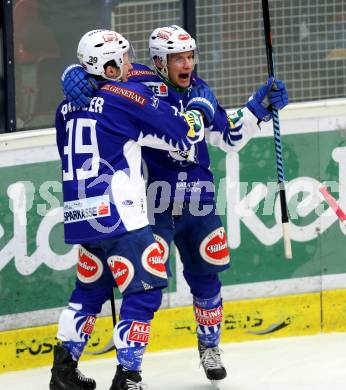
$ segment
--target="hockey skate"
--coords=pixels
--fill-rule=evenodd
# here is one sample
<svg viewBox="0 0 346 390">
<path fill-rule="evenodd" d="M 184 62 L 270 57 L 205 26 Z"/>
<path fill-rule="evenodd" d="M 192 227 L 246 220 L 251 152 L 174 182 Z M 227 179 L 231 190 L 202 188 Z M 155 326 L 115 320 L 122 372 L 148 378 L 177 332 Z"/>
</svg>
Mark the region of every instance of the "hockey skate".
<svg viewBox="0 0 346 390">
<path fill-rule="evenodd" d="M 141 381 L 142 379 L 140 373 L 136 371 L 130 371 L 126 369 L 119 364 L 117 367 L 117 370 L 114 379 L 113 379 L 111 388 L 108 390 L 144 390 L 146 386 Z"/>
<path fill-rule="evenodd" d="M 77 368 L 77 362 L 73 360 L 70 354 L 67 349 L 60 345 L 54 346 L 54 361 L 53 366 L 51 370 L 52 374 L 49 386 L 49 390 L 92 390 L 96 388 L 96 382 L 92 378 L 88 378 L 83 375 Z"/>
<path fill-rule="evenodd" d="M 204 370 L 207 377 L 211 382 L 215 389 L 218 389 L 218 382 L 223 379 L 227 376 L 226 370 L 221 361 L 220 350 L 218 346 L 214 347 L 209 347 L 205 346 L 198 341 L 198 347 L 200 358 L 200 363 L 203 367 Z"/>
</svg>

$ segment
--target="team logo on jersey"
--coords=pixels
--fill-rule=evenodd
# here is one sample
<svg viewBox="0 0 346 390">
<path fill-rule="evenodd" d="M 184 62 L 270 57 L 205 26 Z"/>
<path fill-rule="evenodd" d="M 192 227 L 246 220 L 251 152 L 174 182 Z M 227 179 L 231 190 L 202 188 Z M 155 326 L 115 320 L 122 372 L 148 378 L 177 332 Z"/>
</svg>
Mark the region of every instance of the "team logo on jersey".
<svg viewBox="0 0 346 390">
<path fill-rule="evenodd" d="M 197 306 L 194 306 L 194 310 L 196 321 L 199 325 L 208 326 L 213 326 L 221 323 L 222 322 L 223 312 L 221 304 L 219 307 L 207 310 Z"/>
<path fill-rule="evenodd" d="M 147 99 L 142 95 L 137 92 L 123 87 L 119 87 L 114 85 L 106 84 L 101 89 L 112 93 L 116 95 L 121 96 L 141 106 L 143 106 L 147 104 Z"/>
<path fill-rule="evenodd" d="M 96 317 L 94 316 L 88 316 L 85 323 L 84 324 L 83 329 L 82 327 L 82 332 L 85 334 L 91 335 L 92 332 L 96 321 Z"/>
<path fill-rule="evenodd" d="M 122 294 L 128 286 L 132 280 L 134 276 L 134 269 L 133 265 L 129 260 L 124 257 L 120 256 L 110 256 L 107 261 L 116 283 L 118 288 Z"/>
<path fill-rule="evenodd" d="M 226 233 L 223 227 L 220 227 L 212 232 L 204 239 L 200 245 L 200 253 L 203 259 L 207 262 L 214 265 L 224 265 L 230 262 L 229 252 L 227 244 Z"/>
<path fill-rule="evenodd" d="M 162 258 L 163 263 L 165 264 L 169 256 L 169 248 L 168 244 L 164 238 L 159 235 L 155 234 L 154 235 L 155 240 L 158 245 L 161 252 Z"/>
<path fill-rule="evenodd" d="M 197 144 L 193 144 L 189 150 L 184 152 L 185 151 L 174 150 L 176 151 L 168 151 L 168 156 L 174 164 L 184 167 L 189 165 L 193 163 L 198 163 L 198 157 L 197 159 L 198 149 Z"/>
<path fill-rule="evenodd" d="M 150 104 L 156 109 L 157 109 L 159 105 L 159 98 L 155 95 L 154 94 L 151 98 L 152 103 Z"/>
<path fill-rule="evenodd" d="M 148 343 L 150 331 L 150 327 L 151 327 L 150 323 L 141 322 L 137 321 L 133 321 L 132 323 L 129 331 L 127 340 L 129 341 L 136 342 L 140 342 L 146 344 Z"/>
<path fill-rule="evenodd" d="M 155 95 L 160 97 L 164 97 L 168 96 L 168 88 L 166 84 L 162 82 L 145 82 L 144 84 L 150 88 Z"/>
<path fill-rule="evenodd" d="M 99 279 L 103 271 L 103 265 L 101 260 L 96 256 L 88 251 L 81 245 L 79 248 L 79 260 L 77 266 L 77 277 L 81 282 L 86 283 L 91 283 Z"/>
<path fill-rule="evenodd" d="M 72 201 L 64 202 L 64 223 L 67 224 L 68 223 L 79 222 L 92 219 L 110 216 L 110 204 L 109 195 L 100 195 L 102 196 L 91 197 Z"/>
<path fill-rule="evenodd" d="M 167 277 L 166 269 L 163 260 L 162 256 L 162 252 L 157 243 L 152 243 L 145 249 L 142 255 L 141 261 L 143 266 L 145 270 L 154 275 L 166 279 Z"/>
</svg>

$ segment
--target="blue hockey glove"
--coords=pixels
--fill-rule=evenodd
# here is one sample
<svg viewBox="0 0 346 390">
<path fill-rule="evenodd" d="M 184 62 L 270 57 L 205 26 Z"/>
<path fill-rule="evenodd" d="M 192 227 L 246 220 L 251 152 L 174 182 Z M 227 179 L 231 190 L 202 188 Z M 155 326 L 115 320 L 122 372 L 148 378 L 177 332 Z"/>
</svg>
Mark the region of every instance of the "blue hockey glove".
<svg viewBox="0 0 346 390">
<path fill-rule="evenodd" d="M 251 96 L 246 105 L 247 108 L 261 121 L 269 121 L 272 117 L 271 110 L 271 106 L 279 110 L 286 106 L 288 103 L 288 94 L 284 83 L 280 80 L 276 80 L 272 77 L 270 77 L 265 85 L 263 85 L 259 88 L 255 94 Z"/>
<path fill-rule="evenodd" d="M 289 101 L 288 92 L 287 92 L 285 84 L 280 80 L 275 80 L 273 86 L 273 87 L 269 95 L 269 101 L 272 107 L 277 108 L 275 109 L 279 110 L 283 108 L 287 105 Z"/>
<path fill-rule="evenodd" d="M 274 78 L 272 77 L 267 80 L 267 83 L 263 85 L 259 88 L 255 94 L 250 97 L 246 105 L 247 108 L 261 121 L 268 121 L 273 117 L 269 108 L 269 101 L 268 96 L 270 92 L 274 82 Z"/>
<path fill-rule="evenodd" d="M 61 77 L 61 81 L 62 87 L 64 94 L 69 102 L 74 106 L 83 108 L 89 106 L 90 101 L 94 94 L 94 88 L 97 87 L 96 81 L 90 77 L 83 67 L 77 64 L 73 64 L 66 68 Z"/>
<path fill-rule="evenodd" d="M 200 86 L 193 87 L 191 91 L 190 98 L 186 106 L 186 110 L 198 110 L 202 112 L 204 116 L 206 125 L 210 125 L 214 117 L 218 102 L 215 96 L 211 90 L 207 85 L 198 85 Z"/>
</svg>

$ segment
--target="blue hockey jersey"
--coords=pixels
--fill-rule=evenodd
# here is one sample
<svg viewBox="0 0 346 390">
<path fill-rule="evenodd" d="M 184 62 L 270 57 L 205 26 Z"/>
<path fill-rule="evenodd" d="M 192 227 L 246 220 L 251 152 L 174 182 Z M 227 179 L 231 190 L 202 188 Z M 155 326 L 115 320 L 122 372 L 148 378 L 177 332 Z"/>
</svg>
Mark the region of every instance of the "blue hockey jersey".
<svg viewBox="0 0 346 390">
<path fill-rule="evenodd" d="M 143 157 L 147 166 L 148 177 L 147 188 L 148 201 L 153 203 L 152 195 L 156 194 L 156 201 L 167 202 L 178 200 L 189 201 L 193 200 L 212 201 L 214 197 L 214 182 L 213 175 L 210 169 L 210 162 L 206 140 L 212 145 L 218 147 L 227 152 L 232 151 L 238 151 L 254 133 L 258 132 L 259 128 L 257 124 L 258 120 L 246 107 L 235 111 L 228 115 L 219 104 L 210 127 L 206 129 L 206 138 L 192 146 L 194 158 L 190 159 L 191 155 L 179 150 L 173 151 L 154 150 L 143 147 Z M 203 80 L 197 77 L 192 78 L 191 87 L 183 91 L 177 89 L 164 82 L 154 71 L 142 64 L 133 64 L 133 68 L 129 74 L 129 80 L 143 83 L 151 88 L 158 98 L 169 103 L 176 112 L 183 112 L 190 98 L 191 88 L 201 84 L 207 85 Z M 166 182 L 169 183 L 157 193 L 158 182 Z"/>
<path fill-rule="evenodd" d="M 197 139 L 194 130 L 185 118 L 175 112 L 169 104 L 161 101 L 144 84 L 130 82 L 124 83 L 108 81 L 100 85 L 88 108 L 78 110 L 65 100 L 57 107 L 56 116 L 57 144 L 62 163 L 62 171 L 64 202 L 64 219 L 65 241 L 69 243 L 82 243 L 105 238 L 148 225 L 146 203 L 145 183 L 142 176 L 141 153 L 141 146 L 166 149 L 167 151 L 180 150 L 185 153 Z"/>
</svg>

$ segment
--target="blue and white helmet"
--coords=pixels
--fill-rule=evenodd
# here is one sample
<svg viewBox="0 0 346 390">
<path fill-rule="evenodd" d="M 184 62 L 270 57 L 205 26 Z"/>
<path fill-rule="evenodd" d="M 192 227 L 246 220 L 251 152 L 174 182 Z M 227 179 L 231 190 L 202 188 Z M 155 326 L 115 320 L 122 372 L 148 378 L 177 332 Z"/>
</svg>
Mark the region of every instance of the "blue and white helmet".
<svg viewBox="0 0 346 390">
<path fill-rule="evenodd" d="M 120 74 L 118 78 L 120 80 L 123 73 L 124 58 L 124 54 L 128 52 L 131 48 L 130 43 L 120 34 L 114 31 L 101 29 L 99 30 L 93 30 L 86 33 L 80 40 L 77 50 L 77 56 L 84 69 L 90 74 L 100 76 L 106 78 L 104 66 L 109 61 L 114 60 L 117 66 L 120 70 Z"/>
<path fill-rule="evenodd" d="M 159 59 L 164 69 L 167 65 L 167 56 L 168 54 L 185 52 L 190 51 L 194 51 L 194 55 L 195 63 L 197 62 L 197 52 L 195 39 L 191 37 L 189 33 L 182 28 L 176 25 L 170 25 L 172 26 L 161 27 L 154 30 L 150 36 L 149 41 L 149 46 L 150 56 L 155 64 L 155 59 Z"/>
</svg>

